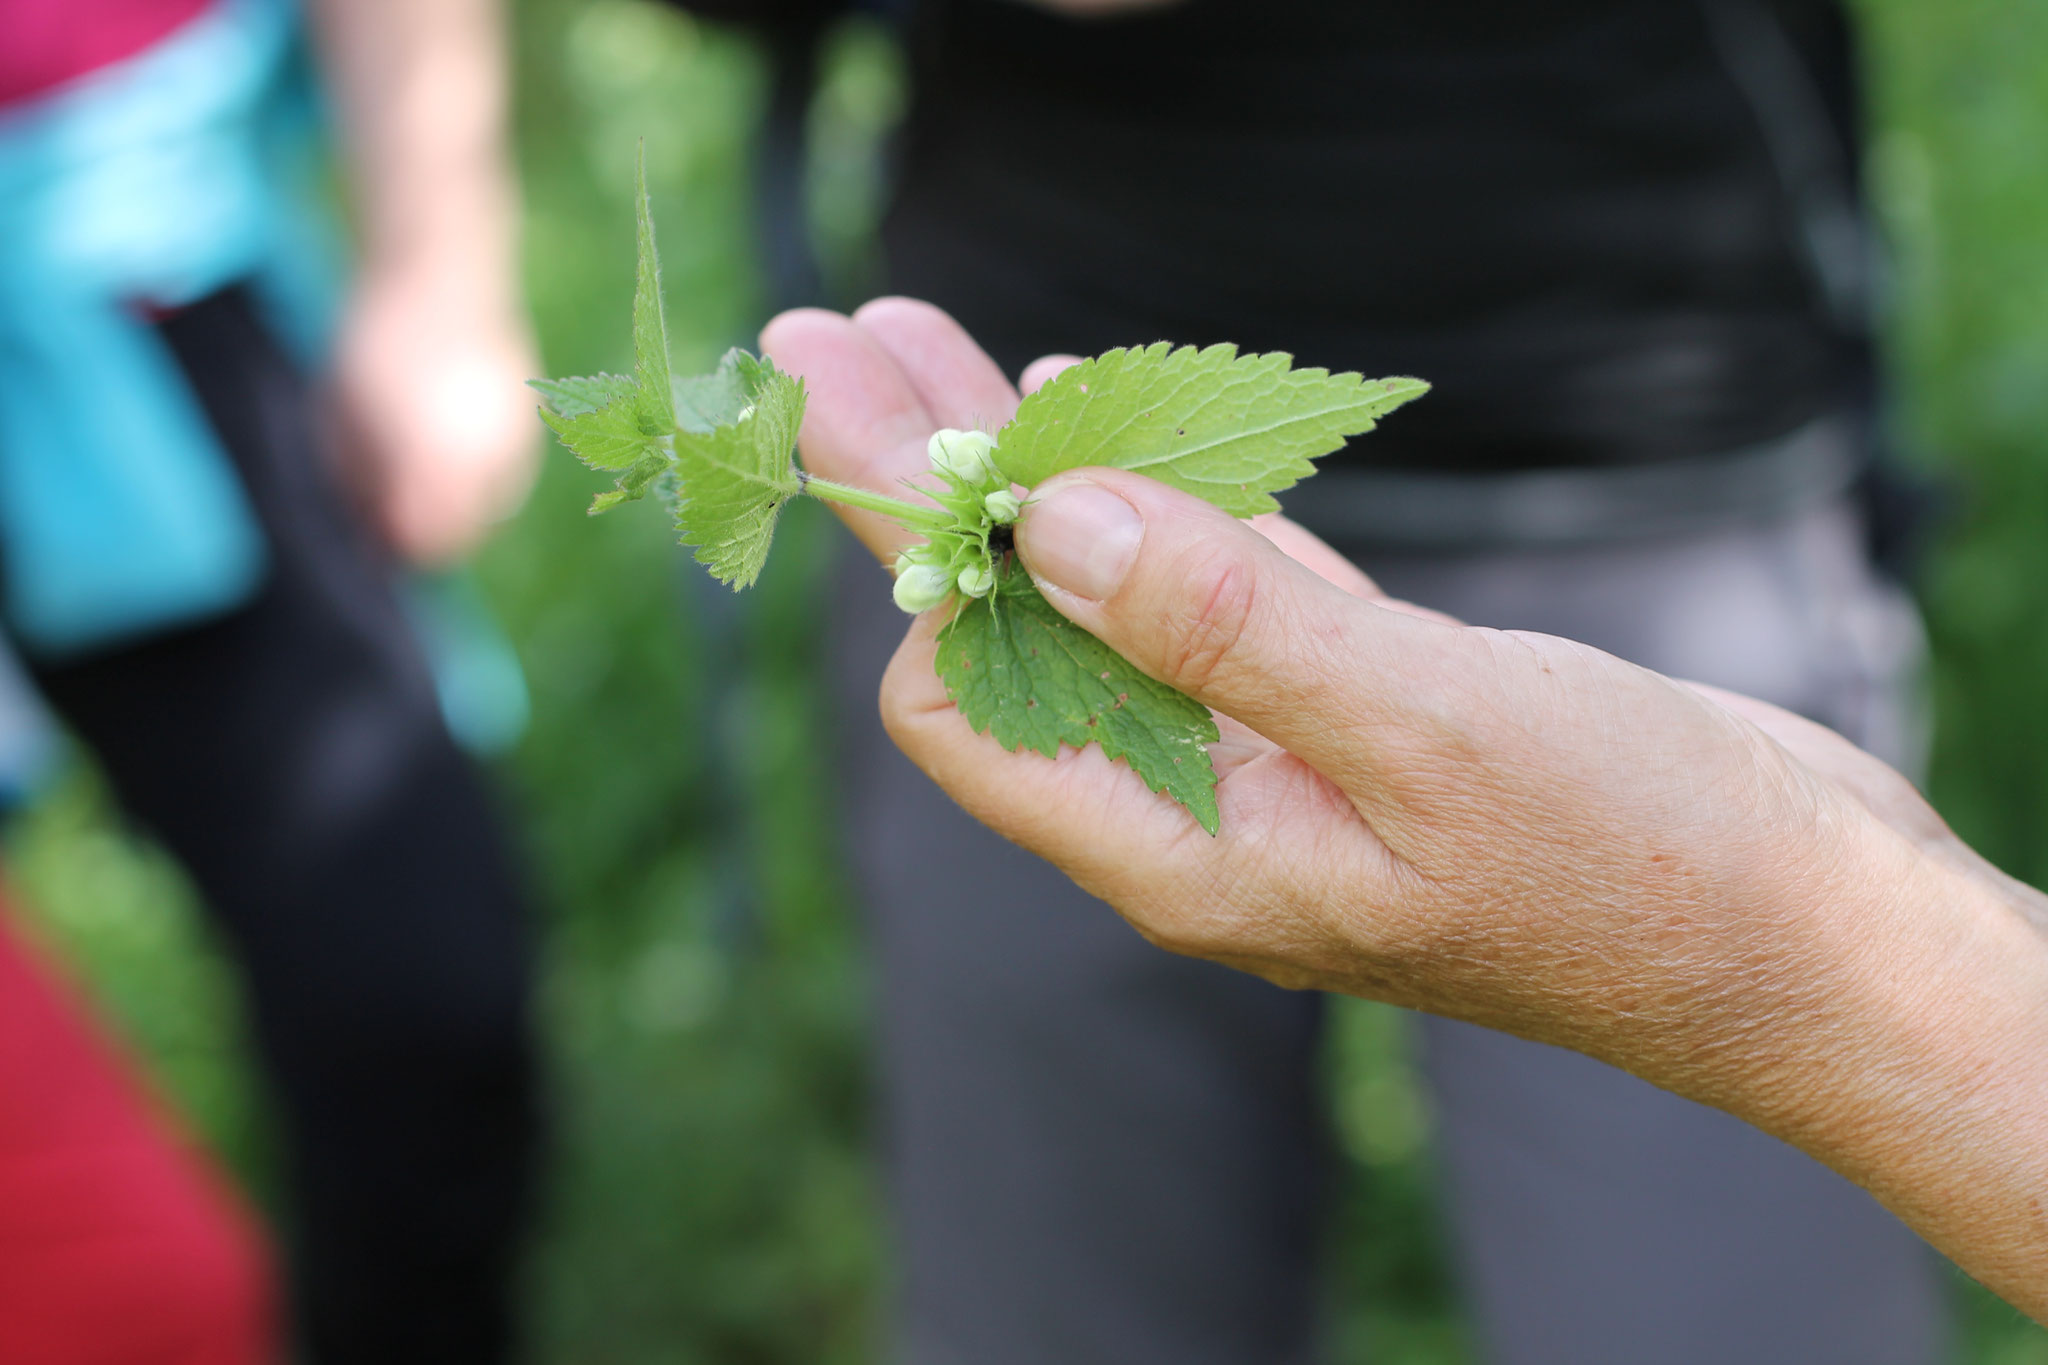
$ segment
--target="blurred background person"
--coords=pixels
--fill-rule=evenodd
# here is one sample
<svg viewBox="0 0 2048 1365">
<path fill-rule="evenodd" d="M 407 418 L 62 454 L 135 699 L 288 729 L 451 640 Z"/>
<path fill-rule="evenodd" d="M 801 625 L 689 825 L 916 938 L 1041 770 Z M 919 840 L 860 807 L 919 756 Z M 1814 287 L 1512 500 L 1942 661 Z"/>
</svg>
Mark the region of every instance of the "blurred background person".
<svg viewBox="0 0 2048 1365">
<path fill-rule="evenodd" d="M 1854 54 L 1847 16 L 1829 0 L 1579 0 L 1402 8 L 1324 0 L 934 0 L 905 7 L 912 85 L 893 203 L 883 227 L 888 286 L 949 310 L 1012 376 L 1038 355 L 1168 339 L 1293 352 L 1301 364 L 1430 378 L 1432 396 L 1340 456 L 1288 509 L 1399 596 L 1472 620 L 1580 639 L 1653 668 L 1756 695 L 1825 722 L 1894 763 L 1917 766 L 1920 626 L 1902 591 L 1876 567 L 1874 376 Z M 846 573 L 836 603 L 835 675 L 846 680 L 845 818 L 879 953 L 884 1128 L 903 1277 L 898 1356 L 910 1362 L 1280 1362 L 1312 1359 L 1326 1131 L 1316 1075 L 1324 1003 L 1155 954 L 1041 863 L 979 830 L 886 744 L 870 696 L 901 625 L 866 575 Z M 1583 1058 L 1437 1018 L 1419 1021 L 1462 1277 L 1491 1360 L 1932 1363 L 1948 1338 L 1939 1264 L 1868 1196 L 1791 1149 Z M 882 303 L 860 320 L 910 357 L 926 349 L 918 310 Z M 833 5 L 722 5 L 786 35 L 816 28 Z M 997 419 L 994 392 L 939 420 L 962 428 Z"/>
<path fill-rule="evenodd" d="M 311 1362 L 495 1361 L 509 1351 L 511 1275 L 529 1200 L 537 1124 L 525 894 L 487 791 L 455 741 L 396 583 L 397 565 L 455 560 L 524 495 L 534 443 L 521 380 L 534 371 L 515 278 L 515 197 L 503 143 L 506 92 L 500 15 L 488 0 L 314 4 L 308 17 L 283 0 L 0 0 L 0 608 L 39 691 L 98 760 L 125 811 L 164 842 L 190 873 L 244 974 L 257 1044 L 282 1115 L 298 1329 Z M 325 255 L 305 135 L 316 111 L 297 65 L 306 16 L 337 112 L 361 252 L 329 350 Z"/>
</svg>

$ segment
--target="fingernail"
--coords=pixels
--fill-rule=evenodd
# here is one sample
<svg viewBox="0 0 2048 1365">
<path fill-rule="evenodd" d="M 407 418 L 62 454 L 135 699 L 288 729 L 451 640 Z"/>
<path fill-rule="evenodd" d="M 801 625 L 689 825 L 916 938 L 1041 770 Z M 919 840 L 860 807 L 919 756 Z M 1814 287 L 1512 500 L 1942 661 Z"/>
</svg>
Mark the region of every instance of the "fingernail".
<svg viewBox="0 0 2048 1365">
<path fill-rule="evenodd" d="M 1018 531 L 1018 544 L 1028 567 L 1040 581 L 1086 598 L 1101 601 L 1115 594 L 1134 561 L 1143 538 L 1145 524 L 1136 510 L 1118 494 L 1091 482 L 1079 481 L 1050 489 L 1029 501 Z"/>
</svg>

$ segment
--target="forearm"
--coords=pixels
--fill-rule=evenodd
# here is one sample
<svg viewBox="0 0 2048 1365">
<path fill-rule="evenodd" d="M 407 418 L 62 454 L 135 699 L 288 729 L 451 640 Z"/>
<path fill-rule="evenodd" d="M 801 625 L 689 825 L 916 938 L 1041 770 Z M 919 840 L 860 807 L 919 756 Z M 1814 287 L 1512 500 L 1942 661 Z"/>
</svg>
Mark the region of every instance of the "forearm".
<svg viewBox="0 0 2048 1365">
<path fill-rule="evenodd" d="M 2048 1322 L 2048 942 L 2028 920 L 2009 885 L 1927 864 L 1915 874 L 1874 879 L 1871 900 L 1854 914 L 1868 952 L 1860 987 L 1845 992 L 1835 1018 L 1797 1021 L 1809 1036 L 1839 1040 L 1835 1048 L 1811 1052 L 1744 1115 L 1859 1181 L 1957 1264 L 2031 1316 Z M 2036 892 L 2020 898 L 2037 907 Z"/>
<path fill-rule="evenodd" d="M 464 291 L 471 306 L 511 308 L 516 298 L 517 196 L 506 145 L 507 43 L 500 0 L 315 0 L 312 11 L 322 61 L 337 103 L 353 178 L 360 241 L 366 268 L 430 275 L 441 289 Z"/>
</svg>

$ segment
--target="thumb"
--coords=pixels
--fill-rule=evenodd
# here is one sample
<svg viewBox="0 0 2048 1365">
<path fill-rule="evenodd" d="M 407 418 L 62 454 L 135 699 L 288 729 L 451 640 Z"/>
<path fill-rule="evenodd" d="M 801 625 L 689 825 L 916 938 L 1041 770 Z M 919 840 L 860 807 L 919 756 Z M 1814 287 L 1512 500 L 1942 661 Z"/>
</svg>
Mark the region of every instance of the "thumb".
<svg viewBox="0 0 2048 1365">
<path fill-rule="evenodd" d="M 1382 787 L 1376 756 L 1394 731 L 1410 735 L 1419 727 L 1436 736 L 1457 725 L 1452 711 L 1463 680 L 1474 676 L 1482 647 L 1472 631 L 1356 598 L 1292 559 L 1246 524 L 1191 495 L 1127 471 L 1092 469 L 1062 474 L 1035 489 L 1017 529 L 1017 549 L 1037 584 L 1056 608 L 1154 677 L 1237 719 L 1352 791 Z"/>
</svg>

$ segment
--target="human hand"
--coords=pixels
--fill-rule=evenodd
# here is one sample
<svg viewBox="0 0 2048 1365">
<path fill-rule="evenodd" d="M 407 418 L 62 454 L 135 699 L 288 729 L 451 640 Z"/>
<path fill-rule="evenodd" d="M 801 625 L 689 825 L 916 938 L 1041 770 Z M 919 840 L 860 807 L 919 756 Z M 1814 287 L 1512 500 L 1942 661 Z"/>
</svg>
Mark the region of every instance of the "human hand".
<svg viewBox="0 0 2048 1365">
<path fill-rule="evenodd" d="M 516 510 L 532 484 L 538 451 L 527 379 L 540 372 L 526 323 L 513 305 L 464 284 L 463 270 L 372 268 L 364 270 L 339 336 L 332 379 L 344 476 L 360 497 L 377 531 L 400 556 L 418 565 L 437 566 L 459 559 L 475 548 L 493 524 Z"/>
<path fill-rule="evenodd" d="M 1375 600 L 1355 571 L 1307 572 L 1260 534 L 1199 501 L 1128 473 L 1093 469 L 1041 485 L 1017 530 L 1019 551 L 1054 605 L 1149 672 L 1219 711 L 1219 838 L 1093 747 L 1055 759 L 1005 751 L 961 719 L 932 671 L 936 613 L 916 621 L 883 681 L 883 716 L 902 748 L 977 818 L 1055 863 L 1161 945 L 1236 965 L 1278 981 L 1391 1000 L 1576 1048 L 1760 1124 L 1867 1184 L 1921 1231 L 2022 1307 L 2048 1309 L 2048 1220 L 2039 1201 L 2048 1123 L 2038 1052 L 2048 1046 L 2048 962 L 2009 894 L 1896 774 L 1826 731 L 1759 703 L 1673 682 L 1563 639 L 1465 627 Z M 1001 422 L 1015 392 L 951 319 L 925 306 L 890 300 L 849 319 L 787 314 L 764 333 L 763 346 L 811 389 L 802 443 L 807 465 L 824 476 L 880 488 L 920 469 L 931 429 Z M 856 514 L 848 519 L 884 560 L 900 546 L 895 529 Z"/>
<path fill-rule="evenodd" d="M 931 669 L 933 618 L 914 628 L 884 682 L 884 711 L 899 744 L 975 815 L 1058 864 L 1163 945 L 1244 966 L 1280 981 L 1377 996 L 1612 1053 L 1621 1043 L 1580 1036 L 1618 1013 L 1637 1031 L 1670 1024 L 1642 1005 L 1616 1010 L 1615 989 L 1669 1000 L 1720 994 L 1743 954 L 1725 935 L 1682 934 L 1656 980 L 1626 954 L 1714 890 L 1714 914 L 1730 918 L 1864 851 L 1804 837 L 1815 828 L 1851 831 L 1912 862 L 1866 829 L 1860 803 L 1709 697 L 1567 641 L 1467 629 L 1374 605 L 1370 583 L 1305 533 L 1276 517 L 1257 533 L 1200 502 L 1138 478 L 1106 471 L 1058 478 L 1039 490 L 1018 530 L 1020 550 L 1055 604 L 1152 674 L 1202 699 L 1221 714 L 1225 739 L 1215 750 L 1224 833 L 1209 840 L 1179 810 L 1094 749 L 1054 761 L 1003 751 L 960 719 Z M 936 426 L 997 426 L 1015 410 L 1016 391 L 951 319 L 923 304 L 885 299 L 850 320 L 819 312 L 784 315 L 763 334 L 764 349 L 806 381 L 811 397 L 802 441 L 807 467 L 825 476 L 881 489 L 924 469 L 924 442 Z M 1045 538 L 1072 499 L 1134 517 L 1146 529 L 1127 584 L 1101 598 L 1061 588 L 1058 543 Z M 908 533 L 858 512 L 848 519 L 881 560 L 893 559 Z M 1663 850 L 1632 836 L 1647 811 L 1680 810 L 1685 825 Z M 1716 831 L 1689 807 L 1704 793 L 1740 796 L 1707 809 L 1731 825 L 1757 813 L 1762 833 Z M 1085 555 L 1100 557 L 1122 542 L 1102 526 L 1075 531 Z M 1318 564 L 1312 577 L 1271 547 L 1275 535 Z M 1053 357 L 1027 370 L 1026 385 L 1042 382 L 1068 361 Z M 1706 1065 L 1696 1037 L 1682 1049 L 1689 1065 Z M 1390 671 L 1366 667 L 1376 650 Z"/>
</svg>

